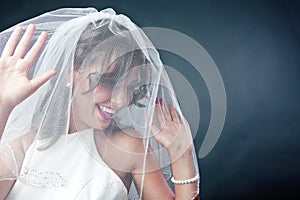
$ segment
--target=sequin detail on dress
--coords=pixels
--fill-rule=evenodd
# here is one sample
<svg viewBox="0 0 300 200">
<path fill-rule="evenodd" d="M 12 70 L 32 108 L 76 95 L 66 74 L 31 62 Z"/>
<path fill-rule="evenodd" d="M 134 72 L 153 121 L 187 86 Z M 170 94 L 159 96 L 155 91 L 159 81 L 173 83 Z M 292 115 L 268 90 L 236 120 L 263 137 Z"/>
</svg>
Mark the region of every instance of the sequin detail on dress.
<svg viewBox="0 0 300 200">
<path fill-rule="evenodd" d="M 42 171 L 26 167 L 25 167 L 23 171 L 20 175 L 19 178 L 20 181 L 26 184 L 36 187 L 45 187 L 49 188 L 56 187 L 54 188 L 60 187 L 64 187 L 66 183 L 66 181 L 62 176 L 62 175 L 57 172 L 47 171 Z"/>
</svg>

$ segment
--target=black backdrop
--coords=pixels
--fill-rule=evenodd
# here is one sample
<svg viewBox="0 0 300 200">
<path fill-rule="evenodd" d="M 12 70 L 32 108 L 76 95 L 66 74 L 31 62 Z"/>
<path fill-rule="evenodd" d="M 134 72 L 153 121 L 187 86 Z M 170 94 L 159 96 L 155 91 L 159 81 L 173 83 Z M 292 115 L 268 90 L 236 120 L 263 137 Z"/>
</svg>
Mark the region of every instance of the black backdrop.
<svg viewBox="0 0 300 200">
<path fill-rule="evenodd" d="M 203 0 L 193 1 L 189 0 L 179 1 L 97 0 L 76 0 L 70 1 L 62 0 L 40 1 L 42 0 L 5 1 L 1 0 L 0 13 L 0 27 L 1 31 L 19 22 L 47 11 L 62 7 L 84 7 L 91 6 L 101 9 L 112 6 L 118 13 L 124 13 L 134 20 L 139 26 L 147 27 L 151 26 L 168 28 L 176 30 L 188 35 L 200 43 L 211 56 L 217 65 L 224 81 L 227 97 L 227 113 L 225 125 L 221 136 L 215 147 L 208 156 L 199 160 L 201 171 L 201 196 L 203 200 L 236 199 L 298 199 L 300 195 L 300 116 L 299 112 L 300 82 L 300 22 L 299 5 L 297 1 L 288 0 L 284 1 L 251 0 L 231 1 Z M 205 107 L 201 111 L 201 119 L 199 133 L 195 139 L 196 149 L 199 150 L 209 119 L 209 108 L 205 109 L 209 103 L 209 97 L 200 77 L 194 77 L 191 68 L 182 66 L 188 65 L 184 60 L 175 61 L 174 56 L 162 51 L 162 59 L 175 67 L 187 77 L 197 93 L 200 106 Z"/>
</svg>

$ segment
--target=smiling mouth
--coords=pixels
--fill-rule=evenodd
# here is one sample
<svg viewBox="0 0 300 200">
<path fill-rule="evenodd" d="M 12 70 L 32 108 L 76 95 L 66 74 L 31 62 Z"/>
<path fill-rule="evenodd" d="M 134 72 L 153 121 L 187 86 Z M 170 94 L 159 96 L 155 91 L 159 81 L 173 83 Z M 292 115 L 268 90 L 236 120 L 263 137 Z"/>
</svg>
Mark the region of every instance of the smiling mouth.
<svg viewBox="0 0 300 200">
<path fill-rule="evenodd" d="M 99 115 L 105 120 L 112 120 L 114 116 L 114 112 L 115 114 L 116 110 L 110 108 L 97 104 L 96 104 L 97 106 Z"/>
</svg>

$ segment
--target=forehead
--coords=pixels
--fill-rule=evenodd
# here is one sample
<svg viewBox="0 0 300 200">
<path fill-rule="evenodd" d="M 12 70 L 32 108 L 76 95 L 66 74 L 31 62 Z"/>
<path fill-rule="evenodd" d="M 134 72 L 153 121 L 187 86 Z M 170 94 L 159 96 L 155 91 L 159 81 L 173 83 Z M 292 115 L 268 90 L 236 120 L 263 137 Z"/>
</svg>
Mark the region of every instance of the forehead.
<svg viewBox="0 0 300 200">
<path fill-rule="evenodd" d="M 114 79 L 125 80 L 123 79 L 130 80 L 140 79 L 141 75 L 141 73 L 145 73 L 139 66 L 127 67 L 122 68 L 122 66 L 116 65 L 110 65 L 103 69 L 102 67 L 98 67 L 100 66 L 95 64 L 94 65 L 90 65 L 87 70 L 85 70 L 87 74 L 94 73 L 103 74 L 101 75 L 106 75 L 106 77 L 110 77 Z"/>
<path fill-rule="evenodd" d="M 136 63 L 134 57 L 130 55 L 126 55 L 118 56 L 115 54 L 111 54 L 111 55 L 103 57 L 104 56 L 99 56 L 97 60 L 91 63 L 88 67 L 90 70 L 95 71 L 101 73 L 115 73 L 121 75 L 121 74 L 128 75 L 134 73 L 138 73 L 139 69 L 144 63 Z"/>
<path fill-rule="evenodd" d="M 129 78 L 134 79 L 134 78 L 143 79 L 148 79 L 151 75 L 152 68 L 150 62 L 147 62 L 147 60 L 143 54 L 142 50 L 135 50 L 121 55 L 115 51 L 106 52 L 102 51 L 98 53 L 99 55 L 93 57 L 93 61 L 89 64 L 86 62 L 89 73 L 94 73 L 96 72 L 100 74 L 105 74 L 109 77 L 113 77 L 119 79 Z"/>
</svg>

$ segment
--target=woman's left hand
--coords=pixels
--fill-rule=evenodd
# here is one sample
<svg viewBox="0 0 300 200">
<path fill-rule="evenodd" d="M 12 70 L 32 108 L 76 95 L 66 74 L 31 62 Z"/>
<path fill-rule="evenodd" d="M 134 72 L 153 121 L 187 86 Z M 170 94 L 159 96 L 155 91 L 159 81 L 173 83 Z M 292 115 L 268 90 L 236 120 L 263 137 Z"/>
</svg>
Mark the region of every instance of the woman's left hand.
<svg viewBox="0 0 300 200">
<path fill-rule="evenodd" d="M 158 142 L 166 148 L 171 156 L 177 158 L 185 152 L 192 147 L 192 137 L 189 125 L 185 118 L 182 116 L 178 116 L 173 104 L 169 104 L 169 109 L 167 106 L 165 100 L 161 98 L 156 100 L 155 106 L 155 110 L 158 123 L 158 127 L 153 122 L 150 126 L 151 133 Z"/>
</svg>

